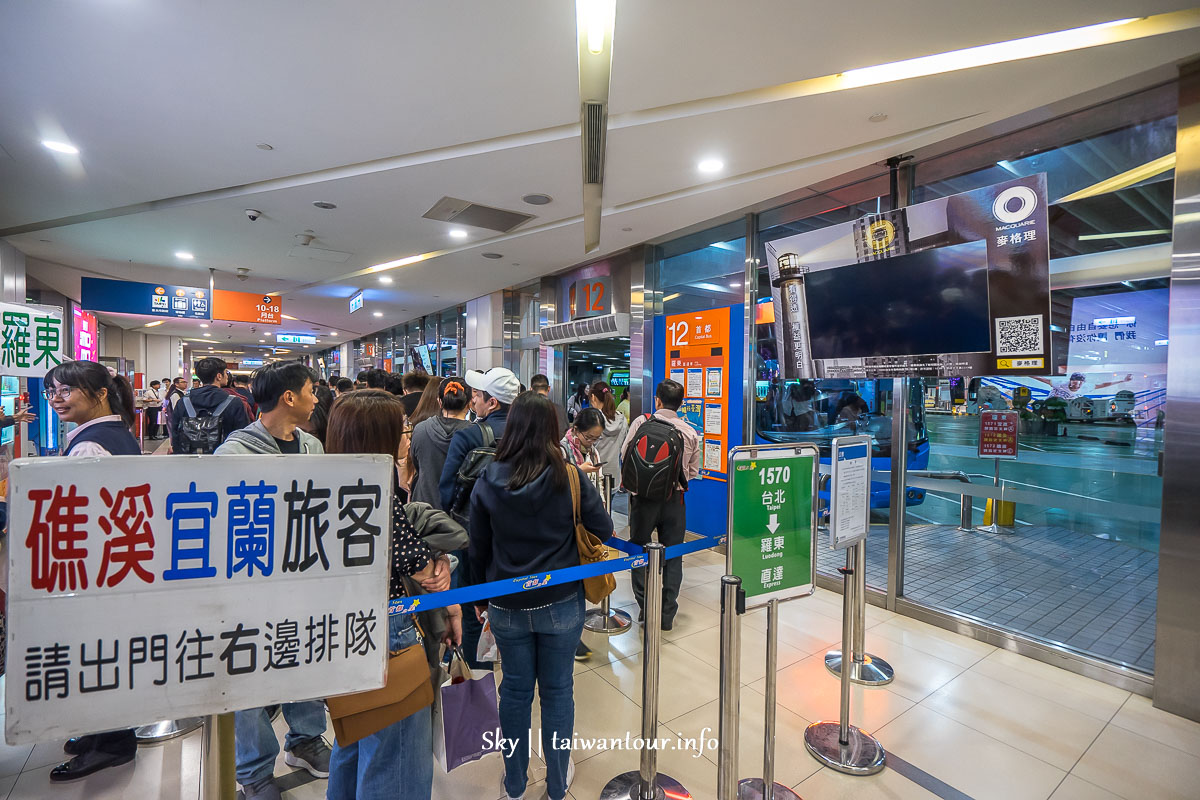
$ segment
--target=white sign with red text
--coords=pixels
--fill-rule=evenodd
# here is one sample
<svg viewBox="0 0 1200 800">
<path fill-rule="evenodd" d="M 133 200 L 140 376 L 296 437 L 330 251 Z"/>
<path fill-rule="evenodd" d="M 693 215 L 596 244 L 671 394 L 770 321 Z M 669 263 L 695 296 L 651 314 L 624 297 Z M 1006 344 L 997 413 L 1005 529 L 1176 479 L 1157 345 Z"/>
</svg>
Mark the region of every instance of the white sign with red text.
<svg viewBox="0 0 1200 800">
<path fill-rule="evenodd" d="M 31 458 L 10 464 L 8 625 L 5 735 L 10 744 L 37 742 L 180 717 L 204 715 L 382 687 L 387 656 L 387 611 L 394 470 L 390 457 L 369 455 L 315 456 L 246 456 Z"/>
</svg>

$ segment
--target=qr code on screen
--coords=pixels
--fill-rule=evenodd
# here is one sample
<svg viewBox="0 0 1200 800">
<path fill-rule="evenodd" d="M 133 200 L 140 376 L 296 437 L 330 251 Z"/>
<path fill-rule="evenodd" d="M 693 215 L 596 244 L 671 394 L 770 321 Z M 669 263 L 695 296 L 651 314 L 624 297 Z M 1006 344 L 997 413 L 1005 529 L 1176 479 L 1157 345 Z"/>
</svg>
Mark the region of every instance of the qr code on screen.
<svg viewBox="0 0 1200 800">
<path fill-rule="evenodd" d="M 1028 355 L 1039 355 L 1044 352 L 1043 339 L 1043 314 L 1026 316 L 1001 318 L 996 318 L 996 356 L 1001 357 Z"/>
</svg>

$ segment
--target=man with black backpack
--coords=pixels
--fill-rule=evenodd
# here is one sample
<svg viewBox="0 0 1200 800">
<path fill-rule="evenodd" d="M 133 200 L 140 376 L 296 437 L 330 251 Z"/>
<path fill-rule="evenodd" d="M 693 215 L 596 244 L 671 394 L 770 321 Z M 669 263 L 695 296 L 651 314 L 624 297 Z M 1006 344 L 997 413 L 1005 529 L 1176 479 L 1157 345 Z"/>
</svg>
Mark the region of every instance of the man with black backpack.
<svg viewBox="0 0 1200 800">
<path fill-rule="evenodd" d="M 217 357 L 205 357 L 195 364 L 195 373 L 202 384 L 180 398 L 171 415 L 171 432 L 172 452 L 176 454 L 212 454 L 231 433 L 247 426 L 251 421 L 247 415 L 245 402 L 227 393 L 228 374 L 226 362 Z"/>
<path fill-rule="evenodd" d="M 642 545 L 650 543 L 657 528 L 659 542 L 666 547 L 683 543 L 686 526 L 686 509 L 684 495 L 689 481 L 698 477 L 701 463 L 700 442 L 697 432 L 676 413 L 684 398 L 684 387 L 674 380 L 665 380 L 656 387 L 654 415 L 646 414 L 634 419 L 622 447 L 622 484 L 630 494 L 630 541 Z M 662 630 L 670 632 L 678 607 L 678 598 L 682 577 L 682 557 L 667 559 L 664 568 L 662 615 Z M 644 621 L 645 595 L 645 567 L 632 570 L 632 587 L 641 612 L 638 621 Z"/>
<path fill-rule="evenodd" d="M 476 416 L 476 422 L 455 432 L 449 445 L 439 484 L 439 492 L 443 509 L 465 528 L 470 512 L 470 496 L 477 478 L 492 460 L 497 443 L 504 433 L 509 408 L 520 392 L 520 382 L 511 370 L 499 367 L 481 371 L 468 369 L 463 380 L 472 390 L 470 405 Z M 477 644 L 482 628 L 475 615 L 473 606 L 463 607 L 463 650 L 472 669 L 491 669 L 492 664 L 477 661 L 475 657 Z M 459 586 L 472 585 L 482 579 L 471 574 L 470 561 L 459 552 L 459 569 L 454 573 Z"/>
</svg>

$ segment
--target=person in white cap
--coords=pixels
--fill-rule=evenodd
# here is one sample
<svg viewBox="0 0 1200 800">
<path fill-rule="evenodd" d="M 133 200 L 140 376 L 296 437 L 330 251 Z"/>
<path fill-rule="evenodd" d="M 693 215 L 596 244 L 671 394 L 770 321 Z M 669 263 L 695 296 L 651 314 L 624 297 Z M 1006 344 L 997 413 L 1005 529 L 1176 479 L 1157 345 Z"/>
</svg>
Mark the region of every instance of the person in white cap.
<svg viewBox="0 0 1200 800">
<path fill-rule="evenodd" d="M 477 418 L 475 423 L 455 432 L 449 445 L 439 484 L 439 491 L 442 507 L 466 526 L 462 513 L 469 514 L 469 497 L 455 498 L 456 490 L 461 494 L 458 478 L 459 469 L 473 450 L 488 445 L 494 446 L 503 436 L 509 409 L 521 390 L 520 382 L 511 370 L 499 366 L 484 371 L 468 370 L 463 378 L 472 391 L 470 406 Z M 475 655 L 482 627 L 476 618 L 473 607 L 463 607 L 463 650 L 472 669 L 491 669 L 492 663 L 477 662 Z M 469 559 L 465 558 L 466 553 L 459 553 L 459 567 L 455 574 L 460 587 L 474 584 L 478 582 L 471 573 Z M 489 434 L 485 439 L 485 428 Z M 456 505 L 461 509 L 455 513 Z M 466 502 L 456 503 L 456 499 Z"/>
</svg>

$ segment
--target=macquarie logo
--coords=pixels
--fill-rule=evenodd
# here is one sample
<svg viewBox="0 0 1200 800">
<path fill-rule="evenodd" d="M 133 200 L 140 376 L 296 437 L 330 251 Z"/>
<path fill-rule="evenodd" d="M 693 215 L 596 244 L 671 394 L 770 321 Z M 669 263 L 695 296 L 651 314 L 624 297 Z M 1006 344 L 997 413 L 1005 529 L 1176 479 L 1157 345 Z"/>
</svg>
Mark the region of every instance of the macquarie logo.
<svg viewBox="0 0 1200 800">
<path fill-rule="evenodd" d="M 1037 194 L 1027 186 L 1013 186 L 1003 191 L 996 197 L 992 208 L 993 214 L 997 221 L 1003 225 L 1013 225 L 1026 221 L 1034 212 L 1038 206 Z"/>
</svg>

